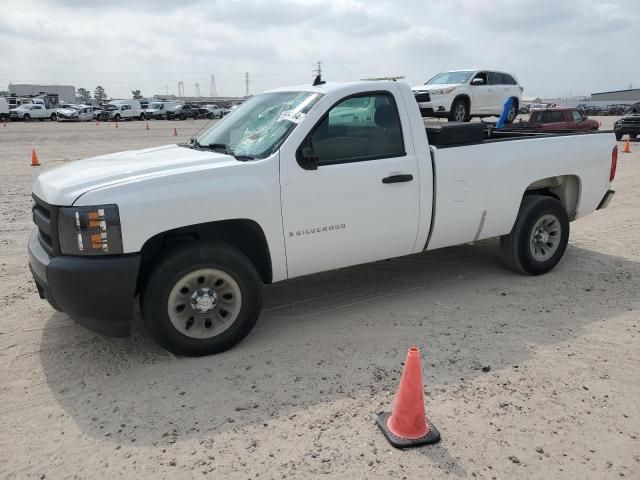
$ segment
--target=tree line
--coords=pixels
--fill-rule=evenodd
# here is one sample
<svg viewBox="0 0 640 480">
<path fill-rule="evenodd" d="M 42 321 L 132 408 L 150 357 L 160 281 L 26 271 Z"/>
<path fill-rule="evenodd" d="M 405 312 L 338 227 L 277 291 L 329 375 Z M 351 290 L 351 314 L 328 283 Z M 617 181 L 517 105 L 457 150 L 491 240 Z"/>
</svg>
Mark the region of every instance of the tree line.
<svg viewBox="0 0 640 480">
<path fill-rule="evenodd" d="M 99 102 L 107 100 L 108 96 L 103 86 L 98 85 L 94 90 L 93 94 L 93 98 Z M 91 92 L 84 88 L 79 88 L 77 91 L 77 96 L 84 102 L 88 102 L 91 98 Z M 132 98 L 139 100 L 144 98 L 140 90 L 137 89 L 132 91 Z"/>
</svg>

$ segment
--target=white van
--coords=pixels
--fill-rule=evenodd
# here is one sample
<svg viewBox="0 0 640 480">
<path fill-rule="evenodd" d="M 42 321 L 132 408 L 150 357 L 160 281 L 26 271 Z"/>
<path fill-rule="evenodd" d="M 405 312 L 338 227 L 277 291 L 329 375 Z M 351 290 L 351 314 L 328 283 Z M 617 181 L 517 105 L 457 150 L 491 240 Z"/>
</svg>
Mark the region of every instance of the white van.
<svg viewBox="0 0 640 480">
<path fill-rule="evenodd" d="M 106 105 L 106 109 L 109 113 L 110 119 L 118 121 L 123 120 L 131 120 L 135 119 L 144 120 L 145 118 L 144 113 L 141 108 L 139 100 L 130 99 L 132 100 L 112 100 Z"/>
<path fill-rule="evenodd" d="M 162 119 L 167 117 L 167 112 L 173 109 L 177 106 L 181 104 L 180 102 L 156 101 L 152 101 L 148 106 L 144 114 L 147 119 Z"/>
<path fill-rule="evenodd" d="M 5 121 L 9 120 L 9 106 L 7 101 L 5 97 L 0 97 L 0 119 L 1 121 Z"/>
</svg>

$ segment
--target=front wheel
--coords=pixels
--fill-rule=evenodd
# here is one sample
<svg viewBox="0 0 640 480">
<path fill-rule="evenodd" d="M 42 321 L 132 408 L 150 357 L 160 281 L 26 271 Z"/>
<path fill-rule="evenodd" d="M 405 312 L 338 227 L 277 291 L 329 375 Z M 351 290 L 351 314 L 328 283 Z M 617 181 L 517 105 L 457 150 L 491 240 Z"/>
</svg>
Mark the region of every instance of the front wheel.
<svg viewBox="0 0 640 480">
<path fill-rule="evenodd" d="M 142 296 L 142 313 L 144 322 L 153 337 L 166 349 L 176 354 L 191 356 L 209 355 L 227 350 L 242 340 L 253 328 L 260 313 L 262 302 L 262 284 L 255 266 L 242 252 L 226 244 L 195 243 L 187 248 L 182 247 L 166 256 L 152 273 Z"/>
<path fill-rule="evenodd" d="M 57 119 L 57 115 L 56 113 L 52 113 L 50 116 L 50 120 L 52 121 L 56 121 Z"/>
<path fill-rule="evenodd" d="M 121 118 L 120 114 L 116 114 L 114 118 L 116 122 L 118 122 L 122 119 Z"/>
<path fill-rule="evenodd" d="M 139 117 L 140 122 L 141 121 L 144 121 L 145 119 L 145 114 L 143 113 L 141 113 Z"/>
<path fill-rule="evenodd" d="M 531 275 L 538 275 L 548 272 L 556 266 L 564 254 L 568 241 L 570 228 L 567 212 L 560 202 L 554 198 L 537 195 L 526 195 L 522 201 L 518 216 L 510 234 L 500 237 L 500 245 L 503 258 L 508 267 L 520 273 Z"/>
<path fill-rule="evenodd" d="M 616 130 L 615 135 L 615 137 L 617 141 L 620 141 L 622 138 L 623 134 L 621 132 L 617 132 Z"/>
<path fill-rule="evenodd" d="M 23 119 L 25 122 L 29 122 L 31 119 L 30 115 L 29 114 L 25 114 L 23 117 Z"/>
<path fill-rule="evenodd" d="M 464 122 L 468 120 L 469 116 L 469 108 L 464 100 L 458 98 L 453 104 L 449 116 L 449 121 Z"/>
</svg>

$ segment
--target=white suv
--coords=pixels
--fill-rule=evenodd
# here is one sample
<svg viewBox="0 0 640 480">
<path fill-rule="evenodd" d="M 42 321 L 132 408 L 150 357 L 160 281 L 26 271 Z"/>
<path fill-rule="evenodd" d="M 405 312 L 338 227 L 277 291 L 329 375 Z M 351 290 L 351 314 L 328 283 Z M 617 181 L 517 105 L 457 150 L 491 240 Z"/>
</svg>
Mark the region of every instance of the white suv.
<svg viewBox="0 0 640 480">
<path fill-rule="evenodd" d="M 505 101 L 509 98 L 513 98 L 513 103 L 507 118 L 508 123 L 512 122 L 517 116 L 523 90 L 514 75 L 507 73 L 490 70 L 460 70 L 440 73 L 424 84 L 412 88 L 423 117 L 444 117 L 450 120 L 459 122 L 468 121 L 473 117 L 499 116 L 502 112 Z"/>
</svg>

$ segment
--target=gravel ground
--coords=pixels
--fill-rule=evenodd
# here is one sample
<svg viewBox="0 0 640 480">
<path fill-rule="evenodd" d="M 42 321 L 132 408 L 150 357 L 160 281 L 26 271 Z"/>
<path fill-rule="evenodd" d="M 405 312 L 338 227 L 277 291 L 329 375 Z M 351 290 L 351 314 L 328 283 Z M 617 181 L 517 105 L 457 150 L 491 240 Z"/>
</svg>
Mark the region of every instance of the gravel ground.
<svg viewBox="0 0 640 480">
<path fill-rule="evenodd" d="M 144 122 L 101 124 L 12 123 L 0 128 L 0 315 L 0 478 L 120 478 L 378 478 L 469 477 L 493 479 L 538 478 L 640 478 L 640 297 L 640 143 L 632 143 L 633 154 L 620 154 L 616 196 L 610 207 L 572 224 L 572 236 L 564 260 L 553 272 L 538 278 L 519 276 L 502 266 L 495 240 L 330 272 L 267 287 L 266 308 L 253 333 L 236 348 L 226 354 L 197 359 L 177 358 L 160 349 L 147 337 L 137 314 L 131 338 L 109 339 L 83 329 L 39 299 L 27 268 L 26 246 L 30 228 L 30 185 L 36 173 L 83 157 L 186 140 L 206 122 L 151 121 L 147 132 Z M 409 344 L 422 347 L 428 417 L 442 432 L 441 444 L 405 452 L 392 449 L 374 424 L 376 410 L 389 409 Z M 43 167 L 29 167 L 31 148 L 36 148 Z M 604 128 L 611 126 L 615 118 L 602 117 Z"/>
</svg>

